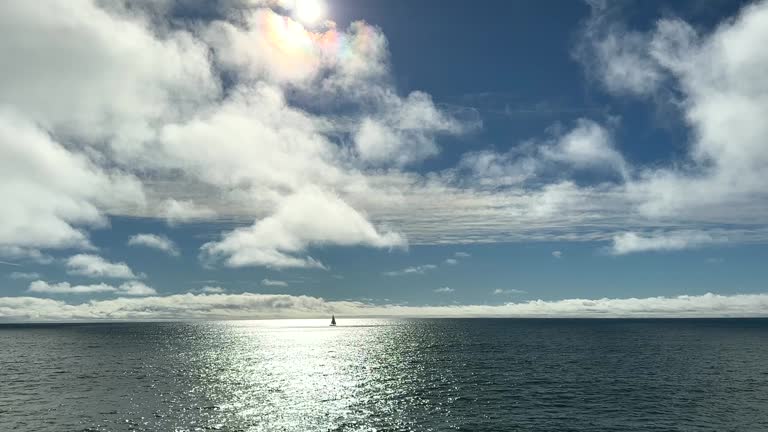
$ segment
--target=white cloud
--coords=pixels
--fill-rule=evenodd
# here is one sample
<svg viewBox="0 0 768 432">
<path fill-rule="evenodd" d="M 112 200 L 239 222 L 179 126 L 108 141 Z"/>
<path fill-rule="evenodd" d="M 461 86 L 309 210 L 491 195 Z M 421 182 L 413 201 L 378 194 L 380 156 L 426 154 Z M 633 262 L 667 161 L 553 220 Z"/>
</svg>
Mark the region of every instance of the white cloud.
<svg viewBox="0 0 768 432">
<path fill-rule="evenodd" d="M 178 248 L 173 241 L 172 241 L 167 237 L 163 235 L 149 234 L 143 233 L 134 235 L 129 238 L 128 245 L 135 246 L 143 246 L 160 250 L 172 256 L 178 256 L 179 252 Z"/>
<path fill-rule="evenodd" d="M 143 198 L 140 185 L 133 178 L 117 172 L 110 173 L 97 167 L 83 154 L 72 152 L 53 140 L 51 136 L 22 115 L 0 108 L 0 179 L 0 199 L 4 203 L 0 218 L 0 246 L 9 254 L 16 250 L 18 255 L 27 250 L 27 255 L 40 255 L 39 248 L 91 247 L 87 235 L 79 226 L 101 226 L 106 220 L 100 208 L 124 201 L 142 204 Z M 0 87 L 5 84 L 0 71 Z M 4 102 L 0 95 L 0 106 Z"/>
<path fill-rule="evenodd" d="M 432 264 L 421 265 L 408 267 L 401 270 L 384 272 L 383 274 L 387 276 L 401 276 L 415 274 L 424 274 L 437 268 L 437 266 Z"/>
<path fill-rule="evenodd" d="M 133 279 L 137 277 L 128 265 L 122 262 L 115 263 L 109 262 L 97 255 L 89 254 L 78 254 L 67 259 L 66 264 L 68 273 L 74 275 L 80 275 L 94 278 L 101 277 L 124 279 Z"/>
<path fill-rule="evenodd" d="M 120 295 L 137 296 L 148 296 L 157 294 L 156 290 L 139 281 L 129 281 L 124 283 L 117 287 L 116 293 Z"/>
<path fill-rule="evenodd" d="M 264 286 L 275 286 L 284 287 L 288 286 L 288 283 L 284 281 L 280 280 L 274 280 L 266 278 L 261 281 L 261 285 Z"/>
<path fill-rule="evenodd" d="M 646 41 L 640 33 L 609 33 L 606 38 L 598 42 L 598 59 L 603 67 L 601 71 L 604 84 L 612 91 L 640 94 L 645 94 L 655 89 L 662 80 L 663 74 L 653 63 L 649 58 L 648 52 L 644 50 Z"/>
<path fill-rule="evenodd" d="M 362 22 L 353 22 L 345 32 L 334 25 L 319 32 L 309 31 L 305 26 L 289 17 L 283 16 L 269 9 L 261 8 L 244 13 L 242 25 L 223 21 L 213 21 L 204 31 L 203 38 L 213 49 L 217 63 L 227 70 L 235 73 L 243 80 L 263 80 L 300 86 L 314 82 L 324 72 L 329 72 L 320 85 L 326 87 L 332 85 L 347 87 L 354 83 L 365 81 L 377 81 L 387 73 L 386 53 L 386 39 L 379 30 Z"/>
<path fill-rule="evenodd" d="M 562 258 L 563 255 L 561 251 L 557 250 L 552 252 L 552 256 L 555 258 Z"/>
<path fill-rule="evenodd" d="M 530 140 L 512 147 L 504 153 L 488 150 L 464 153 L 459 163 L 458 172 L 467 174 L 470 182 L 480 187 L 505 188 L 520 188 L 530 184 L 543 184 L 555 185 L 552 181 L 561 178 L 565 171 L 577 171 L 588 170 L 615 173 L 622 179 L 626 179 L 630 171 L 627 163 L 614 145 L 612 135 L 610 130 L 594 121 L 584 118 L 579 118 L 572 128 L 565 130 L 557 124 L 548 129 L 549 137 L 540 141 Z"/>
<path fill-rule="evenodd" d="M 448 287 L 441 287 L 443 288 L 439 288 L 432 290 L 436 293 L 441 293 L 445 294 L 452 293 L 456 290 L 455 289 Z"/>
<path fill-rule="evenodd" d="M 0 257 L 15 260 L 28 261 L 39 264 L 49 264 L 53 262 L 53 257 L 44 253 L 37 249 L 15 246 L 0 246 Z M 6 264 L 11 265 L 19 266 L 22 264 L 5 262 Z"/>
<path fill-rule="evenodd" d="M 31 283 L 27 291 L 34 293 L 63 294 L 113 293 L 118 295 L 137 296 L 145 296 L 156 295 L 157 293 L 154 289 L 138 281 L 129 281 L 116 287 L 104 283 L 88 285 L 71 285 L 67 282 L 50 284 L 47 282 L 38 280 Z"/>
<path fill-rule="evenodd" d="M 540 149 L 545 158 L 565 163 L 577 168 L 604 167 L 613 169 L 626 178 L 627 172 L 627 167 L 622 155 L 614 148 L 610 134 L 604 127 L 588 119 L 579 119 L 575 127 L 564 135 L 553 145 L 544 147 Z"/>
<path fill-rule="evenodd" d="M 204 206 L 200 206 L 191 201 L 185 200 L 178 200 L 170 198 L 162 202 L 160 205 L 159 215 L 167 220 L 169 224 L 174 225 L 180 223 L 213 218 L 216 214 L 214 211 Z"/>
<path fill-rule="evenodd" d="M 495 289 L 493 292 L 494 295 L 507 295 L 522 294 L 526 294 L 527 292 L 522 290 L 516 289 Z"/>
<path fill-rule="evenodd" d="M 198 294 L 222 294 L 227 292 L 227 290 L 219 286 L 204 286 L 203 288 L 190 290 L 191 293 Z"/>
<path fill-rule="evenodd" d="M 35 272 L 13 272 L 8 276 L 12 279 L 38 279 L 40 278 L 40 274 Z"/>
<path fill-rule="evenodd" d="M 459 169 L 468 171 L 479 185 L 483 187 L 510 186 L 519 185 L 535 177 L 541 168 L 541 161 L 534 156 L 522 153 L 515 148 L 506 153 L 499 153 L 494 151 L 486 150 L 464 153 L 459 164 Z"/>
<path fill-rule="evenodd" d="M 664 73 L 653 60 L 648 46 L 650 39 L 648 35 L 638 32 L 629 31 L 622 23 L 616 20 L 615 10 L 606 3 L 598 2 L 591 2 L 592 16 L 585 24 L 582 35 L 583 39 L 576 48 L 575 55 L 584 65 L 609 91 L 620 94 L 647 94 L 655 90 L 664 79 Z"/>
<path fill-rule="evenodd" d="M 173 118 L 218 95 L 219 85 L 212 77 L 206 47 L 185 31 L 162 31 L 162 38 L 135 14 L 103 10 L 93 1 L 84 1 L 74 4 L 66 0 L 53 0 L 44 5 L 33 2 L 14 1 L 5 3 L 0 21 L 5 34 L 0 43 L 0 57 L 6 60 L 0 75 L 0 103 L 16 107 L 20 113 L 47 130 L 89 142 L 110 139 L 119 151 L 150 135 L 152 123 Z"/>
<path fill-rule="evenodd" d="M 534 300 L 525 302 L 494 305 L 407 306 L 386 304 L 380 305 L 349 301 L 328 301 L 321 298 L 304 296 L 251 294 L 204 295 L 183 294 L 137 298 L 121 298 L 109 300 L 93 300 L 76 305 L 54 299 L 30 297 L 0 297 L 0 319 L 6 321 L 121 320 L 194 319 L 313 318 L 325 318 L 331 314 L 350 317 L 400 316 L 413 317 L 751 317 L 768 317 L 768 294 L 720 295 L 716 294 L 684 295 L 673 297 L 577 299 L 567 299 L 552 301 Z"/>
<path fill-rule="evenodd" d="M 767 136 L 763 46 L 766 3 L 757 3 L 710 34 L 698 35 L 682 21 L 664 18 L 651 33 L 634 33 L 610 21 L 616 16 L 603 13 L 589 24 L 586 48 L 594 45 L 596 52 L 588 66 L 611 92 L 654 96 L 662 88 L 672 87 L 693 137 L 688 159 L 647 167 L 628 167 L 613 141 L 613 130 L 587 119 L 511 153 L 482 150 L 464 155 L 458 168 L 428 173 L 409 172 L 404 169 L 440 152 L 439 136 L 462 134 L 480 125 L 476 119 L 464 119 L 422 92 L 398 95 L 390 71 L 386 39 L 380 29 L 357 21 L 344 30 L 331 25 L 311 30 L 256 3 L 219 16 L 236 18 L 194 25 L 177 20 L 170 26 L 167 5 L 153 4 L 145 16 L 108 2 L 12 2 L 2 7 L 0 53 L 6 64 L 0 77 L 0 145 L 0 256 L 14 262 L 10 254 L 50 260 L 46 249 L 90 248 L 88 229 L 108 226 L 107 215 L 162 217 L 173 223 L 198 220 L 256 221 L 252 227 L 235 230 L 206 245 L 202 256 L 233 266 L 321 267 L 306 251 L 326 245 L 404 246 L 406 237 L 413 245 L 532 240 L 609 240 L 619 230 L 646 232 L 654 228 L 701 229 L 722 224 L 752 233 L 751 239 L 764 242 L 768 198 L 763 187 L 768 158 L 762 137 Z M 314 195 L 314 207 L 345 217 L 300 220 L 285 209 L 299 207 L 294 197 Z M 573 170 L 617 171 L 624 183 L 581 185 L 570 179 Z"/>
<path fill-rule="evenodd" d="M 603 208 L 589 210 L 565 200 L 561 207 L 551 205 L 553 189 L 504 191 L 456 187 L 449 173 L 426 176 L 402 171 L 401 167 L 438 153 L 437 137 L 443 134 L 460 134 L 478 126 L 477 118 L 465 119 L 419 92 L 400 97 L 391 82 L 385 36 L 376 28 L 358 21 L 345 30 L 329 27 L 313 32 L 258 5 L 239 10 L 232 22 L 201 23 L 188 32 L 183 21 L 168 25 L 167 9 L 154 4 L 144 18 L 113 4 L 102 11 L 103 3 L 54 1 L 51 5 L 11 4 L 3 14 L 4 41 L 0 45 L 11 66 L 0 71 L 0 103 L 15 108 L 7 127 L 12 149 L 41 149 L 37 153 L 10 158 L 1 143 L 2 159 L 10 168 L 45 162 L 48 153 L 60 155 L 51 164 L 28 170 L 0 170 L 0 184 L 12 184 L 6 171 L 22 177 L 39 195 L 14 189 L 1 197 L 8 204 L 0 217 L 8 238 L 0 244 L 42 255 L 50 247 L 89 247 L 87 229 L 108 224 L 105 214 L 162 217 L 173 223 L 200 220 L 258 220 L 253 229 L 286 217 L 280 210 L 296 195 L 314 195 L 329 202 L 322 208 L 347 208 L 368 234 L 338 237 L 350 220 L 324 220 L 328 235 L 306 237 L 303 222 L 280 230 L 289 247 L 266 243 L 237 253 L 222 242 L 210 243 L 202 254 L 231 265 L 320 266 L 304 254 L 305 249 L 326 244 L 353 244 L 383 247 L 405 244 L 404 238 L 413 235 L 417 242 L 493 241 L 543 227 L 566 226 L 571 216 L 556 211 L 568 206 L 576 207 L 580 215 L 606 214 Z M 354 107 L 349 116 L 331 115 L 338 104 Z M 225 95 L 220 87 L 222 67 L 231 81 Z M 20 51 L 14 40 L 30 41 L 30 51 Z M 384 135 L 363 134 L 368 125 L 375 125 Z M 63 34 L 56 31 L 64 21 L 76 30 Z M 528 212 L 530 206 L 552 210 L 545 219 L 540 211 Z M 555 199 L 578 193 L 566 190 Z M 25 136 L 35 145 L 18 143 Z M 114 40 L 114 29 L 121 29 L 119 40 Z M 338 136 L 349 136 L 349 142 L 338 142 Z"/>
<path fill-rule="evenodd" d="M 449 265 L 454 265 L 458 264 L 458 260 L 454 258 L 448 258 L 444 260 L 444 264 Z"/>
<path fill-rule="evenodd" d="M 203 293 L 208 294 L 221 294 L 227 292 L 224 288 L 216 286 L 217 287 L 207 286 L 206 286 L 201 289 L 202 294 Z"/>
<path fill-rule="evenodd" d="M 388 164 L 405 165 L 422 160 L 437 154 L 439 150 L 434 138 L 435 134 L 442 133 L 456 134 L 462 132 L 464 127 L 461 123 L 447 116 L 437 109 L 428 95 L 420 92 L 413 92 L 404 100 L 387 93 L 384 99 L 384 114 L 375 119 L 370 117 L 364 118 L 354 136 L 356 148 L 360 157 L 366 162 L 376 165 Z"/>
<path fill-rule="evenodd" d="M 688 231 L 659 233 L 644 236 L 633 232 L 629 232 L 618 234 L 613 237 L 613 243 L 611 252 L 616 255 L 621 255 L 640 252 L 659 251 L 673 251 L 694 248 L 721 241 L 704 232 Z"/>
<path fill-rule="evenodd" d="M 607 42 L 620 52 L 634 52 L 643 58 L 641 62 L 627 61 L 626 56 L 611 54 L 595 65 L 597 75 L 613 92 L 628 89 L 645 96 L 651 96 L 679 108 L 692 137 L 687 160 L 668 166 L 648 168 L 640 172 L 639 179 L 626 185 L 628 196 L 635 201 L 643 215 L 653 218 L 704 219 L 742 223 L 754 221 L 756 215 L 765 215 L 768 198 L 764 185 L 768 170 L 768 150 L 763 139 L 768 133 L 768 124 L 764 120 L 768 115 L 768 83 L 763 73 L 768 67 L 768 58 L 764 54 L 763 43 L 768 35 L 768 2 L 760 1 L 746 7 L 734 18 L 725 20 L 711 33 L 700 34 L 686 22 L 673 18 L 661 18 L 649 33 L 632 33 L 606 19 L 599 8 L 588 26 L 588 44 L 599 53 Z M 613 73 L 616 69 L 634 71 L 626 74 Z M 673 89 L 674 96 L 668 96 L 668 89 Z M 633 63 L 632 67 L 624 67 L 624 63 Z M 644 81 L 648 86 L 637 85 Z"/>
<path fill-rule="evenodd" d="M 460 258 L 467 258 L 472 256 L 468 253 L 464 252 L 459 251 L 461 252 L 455 252 L 454 255 L 455 257 Z"/>
<path fill-rule="evenodd" d="M 323 264 L 309 256 L 295 256 L 311 246 L 334 245 L 365 245 L 375 247 L 401 247 L 406 245 L 405 239 L 399 234 L 392 232 L 381 233 L 357 211 L 335 195 L 315 188 L 303 190 L 285 199 L 274 214 L 259 221 L 247 228 L 240 228 L 224 234 L 220 241 L 207 243 L 202 247 L 205 257 L 209 259 L 223 259 L 226 266 L 237 267 L 257 265 L 279 268 L 288 267 L 308 267 L 323 268 Z"/>
<path fill-rule="evenodd" d="M 273 213 L 296 201 L 291 196 L 316 193 L 316 200 L 329 199 L 322 207 L 352 217 L 342 221 L 326 220 L 320 230 L 328 229 L 327 236 L 314 232 L 304 239 L 303 222 L 284 229 L 280 237 L 292 244 L 266 245 L 250 258 L 241 253 L 226 258 L 231 265 L 308 266 L 319 265 L 309 258 L 288 255 L 316 244 L 357 244 L 385 247 L 405 245 L 400 235 L 376 231 L 363 212 L 346 203 L 347 195 L 370 196 L 364 174 L 355 167 L 361 162 L 326 136 L 353 133 L 367 119 L 381 122 L 401 135 L 430 141 L 435 133 L 456 133 L 461 125 L 434 106 L 428 95 L 416 93 L 401 99 L 388 80 L 386 41 L 379 30 L 359 21 L 343 31 L 331 26 L 315 34 L 290 19 L 265 9 L 243 8 L 241 20 L 197 24 L 192 32 L 184 29 L 187 24 L 169 25 L 166 7 L 151 8 L 145 16 L 114 4 L 103 10 L 94 2 L 55 1 L 47 6 L 17 2 L 4 6 L 0 23 L 5 31 L 0 51 L 9 66 L 0 71 L 0 104 L 14 108 L 0 112 L 0 185 L 0 197 L 6 205 L 0 217 L 0 245 L 38 251 L 45 248 L 90 247 L 86 229 L 108 224 L 105 214 L 163 216 L 171 223 L 218 217 L 210 208 L 245 210 L 246 215 L 280 223 Z M 283 95 L 289 84 L 309 101 L 335 101 L 340 97 L 367 108 L 349 119 L 311 114 L 292 106 Z M 220 66 L 238 74 L 225 96 L 221 90 Z M 228 255 L 231 251 L 209 247 L 204 251 Z M 211 205 L 211 199 L 224 201 L 223 206 Z M 74 29 L 63 34 L 59 30 L 63 27 Z"/>
</svg>

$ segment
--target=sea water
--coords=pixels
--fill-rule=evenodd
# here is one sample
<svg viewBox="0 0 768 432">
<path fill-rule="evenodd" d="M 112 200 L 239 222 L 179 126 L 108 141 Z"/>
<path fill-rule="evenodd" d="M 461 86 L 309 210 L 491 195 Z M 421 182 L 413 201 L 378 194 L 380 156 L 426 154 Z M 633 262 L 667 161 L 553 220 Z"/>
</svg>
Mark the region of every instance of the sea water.
<svg viewBox="0 0 768 432">
<path fill-rule="evenodd" d="M 768 431 L 768 319 L 673 320 L 475 319 L 389 320 L 355 320 L 338 317 L 338 327 L 329 327 L 329 320 L 291 320 L 218 322 L 0 325 L 0 430 L 5 431 L 407 431 Z"/>
</svg>

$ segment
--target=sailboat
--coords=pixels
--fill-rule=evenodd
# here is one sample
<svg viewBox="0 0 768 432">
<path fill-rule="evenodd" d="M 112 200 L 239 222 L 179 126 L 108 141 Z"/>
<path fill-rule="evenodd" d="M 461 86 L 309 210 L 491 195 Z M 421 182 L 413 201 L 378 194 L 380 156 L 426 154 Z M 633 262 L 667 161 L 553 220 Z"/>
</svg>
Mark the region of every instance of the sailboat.
<svg viewBox="0 0 768 432">
<path fill-rule="evenodd" d="M 332 315 L 332 317 L 331 321 L 330 326 L 336 326 L 336 324 L 335 315 Z"/>
</svg>

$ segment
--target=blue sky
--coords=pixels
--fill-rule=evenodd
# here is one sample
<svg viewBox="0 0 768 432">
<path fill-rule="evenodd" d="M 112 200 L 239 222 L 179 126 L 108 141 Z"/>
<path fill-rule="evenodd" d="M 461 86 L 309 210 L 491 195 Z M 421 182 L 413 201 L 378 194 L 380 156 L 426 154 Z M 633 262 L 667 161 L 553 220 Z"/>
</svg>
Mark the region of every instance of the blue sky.
<svg viewBox="0 0 768 432">
<path fill-rule="evenodd" d="M 0 73 L 0 320 L 312 317 L 328 314 L 446 316 L 683 316 L 762 315 L 767 310 L 768 198 L 763 188 L 768 174 L 766 57 L 761 47 L 768 30 L 768 2 L 699 1 L 569 2 L 360 1 L 322 0 L 226 1 L 169 0 L 157 2 L 52 2 L 51 7 L 14 1 L 2 6 L 0 24 L 7 30 L 0 52 L 10 66 Z"/>
</svg>

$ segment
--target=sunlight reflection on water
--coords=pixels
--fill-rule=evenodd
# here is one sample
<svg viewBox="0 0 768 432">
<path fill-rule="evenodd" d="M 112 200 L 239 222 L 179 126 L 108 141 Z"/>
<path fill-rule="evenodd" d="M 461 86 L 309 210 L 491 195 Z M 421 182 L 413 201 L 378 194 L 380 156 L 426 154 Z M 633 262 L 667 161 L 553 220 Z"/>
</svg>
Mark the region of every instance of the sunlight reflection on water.
<svg viewBox="0 0 768 432">
<path fill-rule="evenodd" d="M 410 374 L 418 371 L 403 369 L 406 355 L 402 350 L 409 347 L 410 326 L 394 321 L 346 320 L 342 326 L 330 327 L 326 320 L 318 321 L 296 320 L 228 324 L 226 355 L 212 351 L 206 362 L 206 368 L 217 372 L 215 380 L 202 383 L 214 398 L 230 400 L 220 409 L 237 414 L 238 423 L 250 425 L 257 430 L 349 430 L 374 426 L 376 416 L 392 422 L 392 415 L 403 403 L 411 403 L 416 397 L 409 390 Z"/>
</svg>

